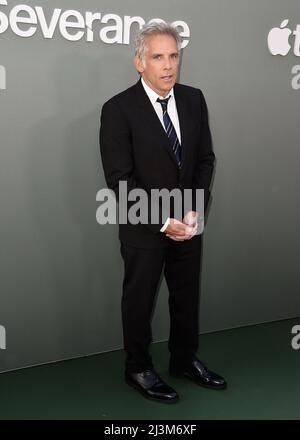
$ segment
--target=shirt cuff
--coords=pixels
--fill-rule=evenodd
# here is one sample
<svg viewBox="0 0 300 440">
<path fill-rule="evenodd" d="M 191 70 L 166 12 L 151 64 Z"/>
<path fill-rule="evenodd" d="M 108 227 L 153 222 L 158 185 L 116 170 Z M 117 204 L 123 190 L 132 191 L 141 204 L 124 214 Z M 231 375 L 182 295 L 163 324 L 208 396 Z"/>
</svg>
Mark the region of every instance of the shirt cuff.
<svg viewBox="0 0 300 440">
<path fill-rule="evenodd" d="M 160 228 L 160 232 L 164 232 L 167 228 L 170 222 L 170 218 L 167 218 L 166 222 L 165 223 L 161 229 Z"/>
</svg>

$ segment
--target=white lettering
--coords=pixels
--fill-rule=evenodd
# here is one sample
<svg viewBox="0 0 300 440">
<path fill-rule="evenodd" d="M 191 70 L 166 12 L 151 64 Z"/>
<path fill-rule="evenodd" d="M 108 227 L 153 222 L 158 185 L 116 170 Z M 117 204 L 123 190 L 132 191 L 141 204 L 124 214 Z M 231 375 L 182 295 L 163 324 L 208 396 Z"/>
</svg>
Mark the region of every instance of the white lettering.
<svg viewBox="0 0 300 440">
<path fill-rule="evenodd" d="M 133 23 L 138 23 L 140 28 L 145 24 L 145 20 L 141 17 L 136 16 L 136 17 L 125 16 L 124 19 L 124 29 L 123 44 L 129 45 L 130 43 L 130 39 L 131 27 Z"/>
<path fill-rule="evenodd" d="M 41 26 L 42 31 L 44 38 L 49 39 L 53 38 L 54 33 L 58 23 L 61 11 L 61 9 L 55 9 L 52 16 L 48 27 L 43 9 L 44 8 L 38 7 L 37 7 L 35 8 L 38 19 Z"/>
<path fill-rule="evenodd" d="M 4 326 L 0 325 L 0 348 L 1 350 L 5 350 L 6 348 L 6 330 Z"/>
<path fill-rule="evenodd" d="M 26 5 L 17 5 L 11 10 L 10 15 L 10 23 L 12 31 L 17 35 L 21 37 L 32 37 L 36 33 L 37 29 L 34 25 L 25 31 L 23 31 L 19 28 L 18 24 L 32 24 L 37 25 L 37 17 L 35 11 L 30 7 Z M 19 13 L 27 13 L 29 17 L 20 16 L 19 17 Z"/>
<path fill-rule="evenodd" d="M 9 22 L 8 17 L 4 14 L 5 13 L 0 12 L 0 34 L 6 32 L 7 28 L 8 30 Z M 0 5 L 4 5 L 7 6 L 7 0 L 0 0 Z"/>
<path fill-rule="evenodd" d="M 117 15 L 113 14 L 106 14 L 102 19 L 102 23 L 107 23 L 112 20 L 116 21 L 115 22 L 115 25 L 109 26 L 104 27 L 100 32 L 100 38 L 104 43 L 111 44 L 115 43 L 122 44 L 123 26 L 122 20 L 120 19 L 122 18 Z M 115 32 L 115 36 L 110 38 L 106 35 L 110 32 Z"/>
<path fill-rule="evenodd" d="M 157 18 L 156 18 L 149 20 L 148 24 L 149 23 L 166 23 L 163 19 Z"/>
<path fill-rule="evenodd" d="M 76 10 L 67 10 L 63 12 L 59 7 L 54 9 L 51 16 L 47 20 L 43 7 L 37 6 L 33 8 L 24 4 L 20 4 L 13 7 L 9 13 L 0 12 L 0 34 L 5 33 L 10 27 L 13 32 L 20 37 L 26 38 L 32 37 L 39 29 L 45 39 L 52 39 L 58 27 L 61 34 L 66 40 L 74 42 L 81 40 L 86 32 L 86 42 L 93 42 L 95 38 L 95 34 L 93 26 L 95 22 L 106 25 L 99 32 L 99 37 L 101 41 L 107 44 L 120 44 L 129 45 L 133 27 L 141 28 L 145 24 L 145 20 L 139 16 L 133 16 L 125 15 L 124 17 L 111 13 L 106 14 L 89 12 L 81 13 Z M 188 25 L 183 21 L 178 20 L 171 24 L 179 29 L 180 34 L 183 39 L 182 48 L 186 47 L 189 41 L 190 33 Z M 159 18 L 153 18 L 148 23 L 157 22 L 165 23 L 165 21 Z M 0 6 L 8 6 L 7 0 L 0 0 Z"/>
<path fill-rule="evenodd" d="M 5 67 L 0 65 L 0 90 L 5 90 L 6 88 L 6 71 Z"/>
<path fill-rule="evenodd" d="M 294 90 L 299 90 L 300 88 L 300 65 L 296 65 L 292 67 L 291 73 L 296 76 L 292 77 L 291 85 Z"/>
<path fill-rule="evenodd" d="M 92 42 L 94 41 L 93 22 L 97 20 L 101 21 L 101 13 L 96 13 L 86 12 L 86 18 L 87 36 L 87 40 L 88 42 Z"/>
<path fill-rule="evenodd" d="M 68 40 L 71 41 L 79 41 L 84 35 L 84 31 L 79 31 L 73 34 L 70 34 L 67 29 L 68 28 L 84 29 L 85 28 L 85 24 L 83 16 L 77 11 L 73 10 L 67 10 L 61 15 L 59 27 L 60 27 L 60 31 L 63 37 Z M 69 17 L 74 17 L 76 21 L 68 21 Z"/>
<path fill-rule="evenodd" d="M 104 429 L 104 434 L 107 435 L 122 435 L 129 436 L 129 435 L 133 438 L 135 438 L 139 428 L 137 427 L 128 427 L 124 426 L 120 427 L 113 424 L 110 426 L 106 426 Z"/>
<path fill-rule="evenodd" d="M 181 28 L 183 30 L 178 29 L 179 32 L 182 39 L 183 39 L 181 47 L 182 47 L 183 50 L 189 43 L 190 35 L 190 30 L 187 24 L 183 21 L 176 21 L 172 23 L 173 26 L 177 28 Z"/>
<path fill-rule="evenodd" d="M 122 224 L 127 224 L 128 217 L 127 216 L 127 206 L 128 208 L 127 201 L 127 191 L 128 193 L 127 181 L 119 181 L 118 199 L 119 207 L 119 223 Z"/>
<path fill-rule="evenodd" d="M 96 217 L 97 221 L 100 225 L 109 224 L 117 224 L 117 214 L 116 216 L 117 208 L 117 204 L 116 199 L 114 194 L 111 190 L 107 189 L 103 189 L 99 190 L 96 196 L 96 200 L 104 203 L 97 209 L 96 213 Z"/>
<path fill-rule="evenodd" d="M 135 188 L 129 192 L 128 201 L 138 201 L 134 205 L 130 207 L 128 214 L 129 223 L 135 225 L 139 223 L 146 224 L 148 223 L 148 196 L 145 190 L 139 188 Z"/>
<path fill-rule="evenodd" d="M 159 224 L 161 220 L 163 224 L 167 218 L 171 216 L 171 199 L 174 203 L 174 212 L 172 216 L 174 219 L 181 220 L 182 218 L 182 195 L 180 189 L 176 188 L 170 191 L 165 188 L 161 189 L 151 189 L 151 224 Z"/>
<path fill-rule="evenodd" d="M 300 56 L 300 27 L 299 23 L 296 27 L 295 31 L 293 33 L 295 36 L 294 49 L 294 53 L 296 56 Z"/>
<path fill-rule="evenodd" d="M 291 333 L 294 334 L 296 334 L 297 335 L 293 337 L 291 343 L 293 349 L 295 350 L 299 350 L 300 348 L 300 325 L 295 325 L 292 329 Z"/>
</svg>

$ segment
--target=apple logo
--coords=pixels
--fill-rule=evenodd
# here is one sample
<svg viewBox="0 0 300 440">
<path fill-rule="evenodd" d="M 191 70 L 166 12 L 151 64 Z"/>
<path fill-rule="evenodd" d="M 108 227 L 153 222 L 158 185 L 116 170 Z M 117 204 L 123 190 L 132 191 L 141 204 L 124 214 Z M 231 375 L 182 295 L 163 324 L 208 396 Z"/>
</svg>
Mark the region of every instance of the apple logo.
<svg viewBox="0 0 300 440">
<path fill-rule="evenodd" d="M 290 20 L 286 19 L 281 23 L 280 28 L 272 28 L 268 35 L 268 48 L 272 55 L 278 55 L 278 54 L 283 56 L 287 55 L 291 47 L 289 43 L 289 37 L 292 32 L 289 28 L 284 29 L 287 25 Z"/>
</svg>

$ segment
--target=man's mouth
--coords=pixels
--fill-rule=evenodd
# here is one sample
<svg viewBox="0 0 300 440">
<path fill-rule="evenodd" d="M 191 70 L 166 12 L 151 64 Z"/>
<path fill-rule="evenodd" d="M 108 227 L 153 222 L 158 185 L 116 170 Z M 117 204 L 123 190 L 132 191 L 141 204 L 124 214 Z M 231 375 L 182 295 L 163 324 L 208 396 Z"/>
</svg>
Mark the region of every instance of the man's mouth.
<svg viewBox="0 0 300 440">
<path fill-rule="evenodd" d="M 169 81 L 172 80 L 173 76 L 174 75 L 167 75 L 160 78 L 165 81 Z"/>
</svg>

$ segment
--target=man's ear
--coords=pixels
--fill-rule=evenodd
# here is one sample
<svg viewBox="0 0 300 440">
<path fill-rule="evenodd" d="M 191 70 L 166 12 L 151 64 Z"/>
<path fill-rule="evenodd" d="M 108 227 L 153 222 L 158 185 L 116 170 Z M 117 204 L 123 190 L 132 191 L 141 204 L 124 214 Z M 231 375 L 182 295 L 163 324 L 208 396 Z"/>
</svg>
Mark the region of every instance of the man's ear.
<svg viewBox="0 0 300 440">
<path fill-rule="evenodd" d="M 138 56 L 135 56 L 134 59 L 134 64 L 138 72 L 141 74 L 144 72 L 144 68 L 143 64 L 141 60 Z"/>
</svg>

